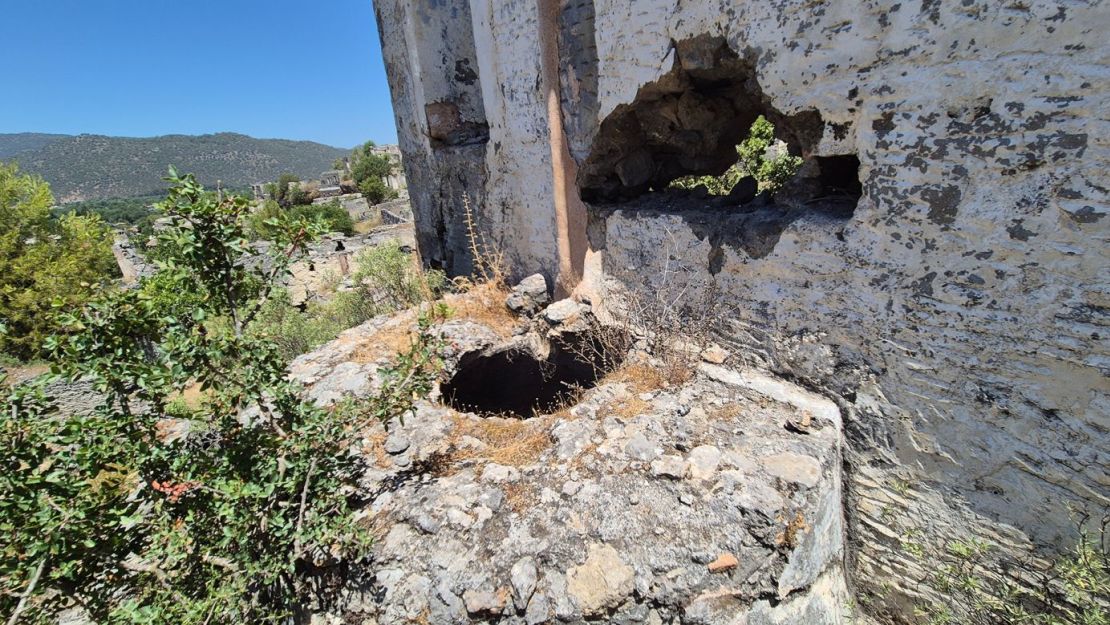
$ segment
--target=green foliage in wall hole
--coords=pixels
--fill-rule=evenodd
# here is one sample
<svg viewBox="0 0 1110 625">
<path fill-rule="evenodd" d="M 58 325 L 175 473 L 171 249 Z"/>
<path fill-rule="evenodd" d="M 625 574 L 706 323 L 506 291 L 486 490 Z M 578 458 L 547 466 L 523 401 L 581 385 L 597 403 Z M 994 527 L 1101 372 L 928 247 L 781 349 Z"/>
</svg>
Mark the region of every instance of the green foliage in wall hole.
<svg viewBox="0 0 1110 625">
<path fill-rule="evenodd" d="M 672 182 L 670 186 L 685 189 L 693 189 L 699 186 L 705 186 L 710 195 L 727 195 L 742 178 L 749 175 L 755 178 L 758 184 L 758 190 L 773 195 L 794 177 L 804 161 L 799 157 L 790 155 L 784 148 L 778 154 L 768 155 L 775 147 L 774 126 L 761 114 L 752 125 L 748 137 L 736 146 L 738 161 L 720 176 L 691 176 L 680 178 Z"/>
</svg>

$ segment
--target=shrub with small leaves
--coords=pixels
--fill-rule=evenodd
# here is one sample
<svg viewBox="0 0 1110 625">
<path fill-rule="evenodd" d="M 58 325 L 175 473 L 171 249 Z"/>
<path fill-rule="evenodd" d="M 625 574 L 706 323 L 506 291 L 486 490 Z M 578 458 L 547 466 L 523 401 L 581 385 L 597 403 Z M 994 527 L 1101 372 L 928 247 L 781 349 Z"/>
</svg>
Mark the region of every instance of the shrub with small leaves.
<svg viewBox="0 0 1110 625">
<path fill-rule="evenodd" d="M 410 411 L 414 398 L 427 393 L 435 376 L 440 346 L 433 326 L 441 317 L 426 313 L 411 347 L 386 373 L 379 393 L 350 409 L 325 409 L 302 399 L 302 389 L 286 377 L 286 360 L 268 338 L 246 330 L 274 294 L 276 286 L 321 226 L 306 220 L 273 220 L 277 250 L 268 264 L 247 260 L 246 201 L 206 194 L 191 176 L 179 177 L 171 171 L 169 196 L 159 207 L 173 222 L 163 234 L 159 273 L 138 289 L 107 294 L 80 310 L 63 310 L 59 318 L 67 333 L 47 342 L 56 360 L 55 375 L 92 380 L 105 401 L 91 415 L 60 412 L 36 383 L 6 390 L 0 400 L 0 567 L 0 609 L 10 622 L 53 623 L 60 610 L 75 606 L 96 623 L 192 624 L 285 623 L 303 620 L 311 606 L 335 597 L 347 566 L 363 557 L 369 538 L 355 522 L 355 487 L 362 465 L 350 449 L 369 419 L 390 420 Z M 194 410 L 166 400 L 198 382 L 206 399 Z"/>
<path fill-rule="evenodd" d="M 1058 557 L 1047 568 L 1028 561 L 1004 563 L 991 544 L 974 538 L 948 542 L 943 549 L 931 550 L 913 539 L 907 552 L 928 565 L 930 573 L 922 585 L 939 594 L 944 599 L 924 602 L 916 609 L 916 616 L 929 625 L 1110 625 L 1110 546 L 1107 542 L 1110 516 L 1104 516 L 1098 529 L 1092 533 L 1086 529 L 1087 515 L 1081 514 L 1078 523 L 1078 539 L 1072 549 Z M 1020 586 L 1015 582 L 1017 578 L 1025 581 Z"/>
<path fill-rule="evenodd" d="M 768 151 L 775 145 L 774 126 L 761 114 L 752 125 L 749 137 L 738 145 L 739 166 L 756 179 L 760 190 L 772 194 L 778 192 L 797 172 L 803 162 L 800 157 L 793 156 L 784 150 L 768 158 Z"/>
<path fill-rule="evenodd" d="M 727 195 L 743 177 L 750 175 L 758 182 L 758 190 L 772 195 L 781 190 L 796 174 L 804 161 L 799 157 L 790 155 L 783 145 L 775 146 L 774 127 L 762 114 L 752 124 L 748 137 L 735 147 L 739 161 L 719 176 L 687 176 L 673 181 L 670 186 L 676 188 L 693 189 L 699 186 L 705 186 L 710 195 Z M 768 151 L 778 152 L 768 158 Z"/>
</svg>

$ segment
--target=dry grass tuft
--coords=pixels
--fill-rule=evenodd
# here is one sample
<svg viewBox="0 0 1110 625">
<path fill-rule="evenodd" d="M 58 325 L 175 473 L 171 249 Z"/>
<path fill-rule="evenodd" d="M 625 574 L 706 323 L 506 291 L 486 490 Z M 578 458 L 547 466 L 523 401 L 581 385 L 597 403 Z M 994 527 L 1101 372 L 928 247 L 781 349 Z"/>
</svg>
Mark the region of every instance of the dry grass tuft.
<svg viewBox="0 0 1110 625">
<path fill-rule="evenodd" d="M 0 365 L 0 370 L 7 374 L 7 385 L 14 386 L 49 372 L 50 368 L 48 364 L 12 364 L 10 365 Z"/>
<path fill-rule="evenodd" d="M 358 363 L 366 363 L 375 362 L 383 358 L 391 358 L 407 350 L 411 347 L 414 334 L 416 311 L 410 310 L 403 313 L 397 318 L 395 323 L 381 329 L 369 338 L 353 352 L 353 360 Z"/>
<path fill-rule="evenodd" d="M 205 401 L 211 397 L 211 392 L 201 390 L 201 383 L 194 382 L 182 390 L 169 393 L 165 398 L 166 403 L 180 401 L 190 410 L 198 410 L 203 407 Z"/>
<path fill-rule="evenodd" d="M 454 415 L 455 424 L 450 439 L 451 454 L 450 461 L 454 463 L 469 460 L 493 463 L 507 466 L 520 467 L 534 463 L 553 443 L 550 431 L 550 419 L 546 418 L 527 419 L 486 417 L 476 420 L 467 418 L 460 415 Z M 460 448 L 459 441 L 467 435 L 486 444 L 485 449 Z"/>
<path fill-rule="evenodd" d="M 447 441 L 447 452 L 434 459 L 432 471 L 439 476 L 449 476 L 461 470 L 464 464 L 481 466 L 489 463 L 515 467 L 522 467 L 535 463 L 545 451 L 551 447 L 554 441 L 550 433 L 551 417 L 541 417 L 524 420 L 513 417 L 508 418 L 488 417 L 477 419 L 469 419 L 459 413 L 452 416 L 454 424 Z M 482 442 L 485 446 L 480 449 L 462 444 L 462 438 L 470 437 Z"/>
<path fill-rule="evenodd" d="M 368 535 L 376 542 L 385 538 L 396 522 L 393 514 L 389 512 L 381 513 L 371 514 L 358 521 L 359 525 L 366 530 Z"/>
<path fill-rule="evenodd" d="M 503 484 L 502 489 L 505 495 L 505 502 L 511 510 L 519 514 L 523 513 L 532 505 L 535 500 L 534 488 L 522 482 Z"/>
<path fill-rule="evenodd" d="M 610 400 L 603 405 L 599 412 L 603 411 L 605 416 L 611 416 L 618 417 L 622 419 L 629 419 L 646 413 L 650 408 L 650 404 L 634 395 L 626 398 Z"/>
<path fill-rule="evenodd" d="M 354 231 L 359 234 L 366 234 L 383 225 L 383 222 L 380 213 L 368 219 L 355 223 L 353 227 Z"/>
<path fill-rule="evenodd" d="M 788 549 L 794 549 L 798 543 L 801 537 L 808 529 L 808 525 L 802 513 L 799 510 L 790 521 L 786 523 L 784 530 L 776 536 L 775 540 L 776 544 L 783 546 Z M 779 521 L 784 523 L 784 519 L 780 516 Z"/>
<path fill-rule="evenodd" d="M 714 407 L 708 411 L 708 416 L 711 420 L 726 421 L 730 421 L 735 420 L 743 414 L 745 407 L 743 403 L 734 400 L 722 405 Z"/>
<path fill-rule="evenodd" d="M 389 468 L 392 464 L 388 454 L 385 449 L 384 445 L 388 435 L 385 431 L 368 436 L 366 442 L 362 447 L 363 454 L 368 457 L 373 457 L 376 465 L 380 468 Z"/>
<path fill-rule="evenodd" d="M 464 292 L 445 296 L 444 300 L 452 310 L 454 318 L 469 320 L 489 327 L 502 338 L 510 338 L 520 322 L 507 307 L 504 303 L 510 292 L 501 281 L 485 281 L 477 283 L 462 281 L 459 286 Z"/>
<path fill-rule="evenodd" d="M 472 320 L 488 326 L 503 338 L 511 337 L 519 321 L 504 304 L 509 292 L 503 252 L 486 241 L 478 230 L 475 214 L 468 195 L 464 194 L 463 198 L 465 223 L 467 227 L 467 236 L 474 269 L 473 278 L 455 278 L 455 286 L 461 293 L 445 297 L 445 301 L 455 312 L 455 317 Z"/>
<path fill-rule="evenodd" d="M 668 386 L 668 381 L 663 371 L 644 362 L 627 362 L 604 377 L 603 383 L 624 383 L 633 391 L 637 393 L 649 392 L 662 389 Z"/>
</svg>

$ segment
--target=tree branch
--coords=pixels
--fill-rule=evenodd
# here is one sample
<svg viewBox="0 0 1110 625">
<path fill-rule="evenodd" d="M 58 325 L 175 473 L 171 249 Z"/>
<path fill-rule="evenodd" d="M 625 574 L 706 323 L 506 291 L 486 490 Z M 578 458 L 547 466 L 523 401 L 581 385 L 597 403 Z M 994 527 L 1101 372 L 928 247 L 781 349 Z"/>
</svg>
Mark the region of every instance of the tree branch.
<svg viewBox="0 0 1110 625">
<path fill-rule="evenodd" d="M 297 525 L 295 530 L 294 551 L 294 557 L 299 557 L 301 553 L 301 534 L 306 510 L 309 487 L 311 478 L 316 466 L 316 459 L 312 458 L 307 470 L 304 483 L 301 494 Z"/>
<path fill-rule="evenodd" d="M 6 625 L 15 625 L 18 621 L 20 615 L 25 608 L 28 600 L 34 591 L 44 571 L 47 560 L 45 556 L 39 563 L 27 587 L 22 594 L 18 603 L 15 609 L 8 620 Z"/>
</svg>

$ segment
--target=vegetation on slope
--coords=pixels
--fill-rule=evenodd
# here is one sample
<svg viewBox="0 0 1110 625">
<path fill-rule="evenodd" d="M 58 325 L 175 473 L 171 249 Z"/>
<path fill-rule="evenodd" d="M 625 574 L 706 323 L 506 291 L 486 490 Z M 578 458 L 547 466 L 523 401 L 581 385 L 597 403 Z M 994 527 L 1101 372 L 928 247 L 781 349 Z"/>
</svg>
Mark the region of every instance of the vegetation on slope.
<svg viewBox="0 0 1110 625">
<path fill-rule="evenodd" d="M 71 137 L 70 135 L 37 133 L 19 133 L 15 134 L 0 134 L 0 159 L 10 159 L 25 153 L 41 149 L 53 142 Z"/>
<path fill-rule="evenodd" d="M 282 172 L 292 172 L 304 178 L 311 178 L 330 168 L 334 160 L 348 154 L 346 150 L 311 142 L 253 138 L 232 132 L 198 136 L 171 135 L 149 138 L 129 138 L 83 135 L 52 140 L 35 149 L 24 150 L 15 155 L 25 171 L 38 174 L 49 182 L 61 202 L 71 202 L 98 199 L 156 195 L 164 192 L 163 175 L 170 163 L 192 171 L 203 183 L 213 186 L 218 182 L 225 188 L 245 189 L 255 182 L 276 179 Z M 29 145 L 26 138 L 21 144 Z"/>
<path fill-rule="evenodd" d="M 369 420 L 389 420 L 410 411 L 414 398 L 429 392 L 440 347 L 430 327 L 444 309 L 428 305 L 410 349 L 399 355 L 376 396 L 329 411 L 303 400 L 300 387 L 286 378 L 285 360 L 267 335 L 250 331 L 283 275 L 321 226 L 300 218 L 282 221 L 270 270 L 247 261 L 246 200 L 205 193 L 192 176 L 174 177 L 168 199 L 159 207 L 174 223 L 159 236 L 165 257 L 158 274 L 137 289 L 107 293 L 80 310 L 68 310 L 59 317 L 68 334 L 49 341 L 58 373 L 91 380 L 107 399 L 97 411 L 83 416 L 57 411 L 37 383 L 6 390 L 0 398 L 0 448 L 6 467 L 0 474 L 0 611 L 10 623 L 53 623 L 62 609 L 78 606 L 97 623 L 195 624 L 303 622 L 312 600 L 339 592 L 346 564 L 363 556 L 370 541 L 366 528 L 357 523 L 353 493 L 363 466 L 349 451 Z M 194 410 L 166 399 L 199 382 L 208 397 Z"/>
<path fill-rule="evenodd" d="M 314 301 L 301 308 L 292 305 L 287 292 L 279 291 L 263 308 L 250 330 L 272 340 L 282 356 L 289 359 L 308 352 L 338 336 L 340 332 L 358 325 L 376 316 L 404 309 L 438 298 L 449 285 L 445 274 L 437 271 L 423 272 L 414 257 L 404 251 L 396 240 L 361 251 L 355 258 L 355 271 L 351 275 L 351 289 L 335 292 L 327 301 Z"/>
<path fill-rule="evenodd" d="M 22 174 L 14 164 L 0 164 L 0 321 L 7 329 L 0 339 L 0 353 L 24 360 L 40 356 L 43 339 L 60 329 L 51 312 L 56 308 L 77 309 L 97 292 L 97 284 L 116 275 L 118 271 L 111 249 L 112 239 L 110 230 L 98 217 L 69 214 L 56 218 L 50 213 L 54 202 L 49 186 L 39 177 Z"/>
<path fill-rule="evenodd" d="M 273 200 L 266 200 L 248 219 L 248 230 L 252 238 L 271 240 L 278 234 L 277 225 L 279 220 L 284 217 L 301 218 L 312 220 L 321 219 L 326 232 L 340 232 L 346 235 L 354 234 L 354 224 L 349 214 L 336 200 L 320 204 L 298 204 L 285 207 Z"/>
<path fill-rule="evenodd" d="M 59 216 L 71 212 L 80 215 L 98 215 L 105 222 L 109 224 L 118 224 L 139 225 L 150 220 L 156 214 L 152 209 L 153 204 L 159 200 L 158 195 L 132 198 L 114 198 L 71 203 L 55 208 L 55 214 Z"/>
</svg>

